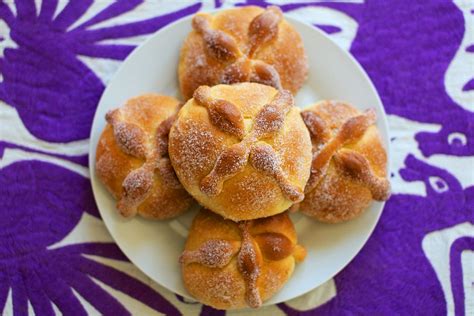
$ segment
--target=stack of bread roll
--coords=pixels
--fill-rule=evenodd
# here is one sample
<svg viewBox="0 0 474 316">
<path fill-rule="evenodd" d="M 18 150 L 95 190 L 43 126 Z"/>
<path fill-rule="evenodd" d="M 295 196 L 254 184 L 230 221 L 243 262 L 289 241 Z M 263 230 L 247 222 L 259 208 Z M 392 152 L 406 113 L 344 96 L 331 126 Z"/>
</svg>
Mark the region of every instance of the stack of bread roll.
<svg viewBox="0 0 474 316">
<path fill-rule="evenodd" d="M 387 158 L 376 124 L 376 116 L 373 110 L 361 112 L 349 104 L 336 101 L 321 101 L 309 106 L 302 112 L 295 105 L 293 96 L 303 85 L 308 73 L 307 60 L 300 35 L 284 18 L 279 8 L 271 6 L 266 9 L 250 6 L 218 12 L 214 15 L 199 13 L 192 20 L 192 31 L 183 43 L 178 68 L 179 82 L 184 104 L 172 97 L 155 94 L 138 96 L 106 115 L 107 124 L 97 147 L 96 168 L 98 176 L 117 201 L 117 210 L 125 217 L 140 215 L 149 219 L 163 220 L 178 216 L 196 202 L 203 206 L 191 225 L 185 248 L 176 264 L 181 264 L 183 281 L 190 294 L 199 301 L 218 309 L 256 308 L 279 291 L 291 276 L 296 264 L 305 258 L 305 249 L 298 244 L 296 232 L 287 212 L 299 211 L 319 221 L 333 223 L 350 220 L 361 214 L 373 200 L 383 201 L 389 197 L 390 187 L 386 173 Z"/>
</svg>

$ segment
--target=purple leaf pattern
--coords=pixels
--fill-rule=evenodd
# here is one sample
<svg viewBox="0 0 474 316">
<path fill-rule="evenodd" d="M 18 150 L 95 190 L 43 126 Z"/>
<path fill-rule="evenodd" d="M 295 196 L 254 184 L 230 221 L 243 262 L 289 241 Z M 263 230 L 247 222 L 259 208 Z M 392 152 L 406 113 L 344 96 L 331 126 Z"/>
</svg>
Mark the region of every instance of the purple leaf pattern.
<svg viewBox="0 0 474 316">
<path fill-rule="evenodd" d="M 93 71 L 77 58 L 78 55 L 119 60 L 124 59 L 135 47 L 129 45 L 99 44 L 100 41 L 122 38 L 152 33 L 177 18 L 196 12 L 199 8 L 199 4 L 192 4 L 178 11 L 145 20 L 109 27 L 89 29 L 90 27 L 134 9 L 142 1 L 119 1 L 112 3 L 89 20 L 72 29 L 68 28 L 85 13 L 92 4 L 92 0 L 70 0 L 57 16 L 53 17 L 58 4 L 57 0 L 43 1 L 38 13 L 33 1 L 15 0 L 17 15 L 15 16 L 9 6 L 5 2 L 0 3 L 0 17 L 10 29 L 10 37 L 19 46 L 15 48 L 6 48 L 0 62 L 0 71 L 3 77 L 3 81 L 0 86 L 0 99 L 16 108 L 28 130 L 38 138 L 52 142 L 65 142 L 87 138 L 98 101 L 104 89 L 104 85 Z"/>
<path fill-rule="evenodd" d="M 81 176 L 60 167 L 47 163 L 36 161 L 23 161 L 14 163 L 0 170 L 0 215 L 3 219 L 0 224 L 0 279 L 4 280 L 0 294 L 0 311 L 5 303 L 5 287 L 11 287 L 12 291 L 14 314 L 24 314 L 29 299 L 36 314 L 52 314 L 51 304 L 54 303 L 62 313 L 67 314 L 72 310 L 78 314 L 87 314 L 72 292 L 72 288 L 102 314 L 130 314 L 124 306 L 91 279 L 97 279 L 115 289 L 125 293 L 162 313 L 178 313 L 177 309 L 148 286 L 120 271 L 96 262 L 84 255 L 91 255 L 123 261 L 127 260 L 114 243 L 98 243 L 78 244 L 52 249 L 48 248 L 64 238 L 78 223 L 84 212 L 99 217 L 93 198 L 89 181 Z"/>
</svg>

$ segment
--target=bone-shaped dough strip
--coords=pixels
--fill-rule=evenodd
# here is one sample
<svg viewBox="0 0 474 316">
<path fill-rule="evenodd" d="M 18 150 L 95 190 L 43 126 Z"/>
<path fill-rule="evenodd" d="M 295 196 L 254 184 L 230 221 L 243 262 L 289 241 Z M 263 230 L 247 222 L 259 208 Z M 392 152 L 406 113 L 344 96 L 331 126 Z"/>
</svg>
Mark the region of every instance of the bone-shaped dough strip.
<svg viewBox="0 0 474 316">
<path fill-rule="evenodd" d="M 219 99 L 212 99 L 210 95 L 210 87 L 206 86 L 201 86 L 195 91 L 193 96 L 196 102 L 203 107 L 207 108 L 211 122 L 221 130 L 228 133 L 236 136 L 242 139 L 244 132 L 244 120 L 238 108 L 232 103 L 228 101 Z"/>
<path fill-rule="evenodd" d="M 114 110 L 110 111 L 106 114 L 106 120 L 113 128 L 115 141 L 121 149 L 121 150 L 130 155 L 139 158 L 145 158 L 146 154 L 146 138 L 145 133 L 140 127 L 135 124 L 122 121 L 121 118 L 121 114 L 119 108 Z"/>
<path fill-rule="evenodd" d="M 327 142 L 330 138 L 330 132 L 324 120 L 320 116 L 315 113 L 311 111 L 302 111 L 301 115 L 305 124 L 310 132 L 312 141 L 317 144 L 321 144 Z"/>
<path fill-rule="evenodd" d="M 210 196 L 218 195 L 222 190 L 223 182 L 227 179 L 233 176 L 242 170 L 246 166 L 250 150 L 245 140 L 225 149 L 219 156 L 212 171 L 207 176 L 202 179 L 200 186 L 201 191 Z"/>
<path fill-rule="evenodd" d="M 154 169 L 151 163 L 144 163 L 141 167 L 130 172 L 122 183 L 122 189 L 123 189 L 121 198 L 117 204 L 117 208 L 124 217 L 131 217 L 136 215 L 138 206 L 147 198 L 150 193 L 153 183 L 153 171 Z"/>
<path fill-rule="evenodd" d="M 255 52 L 259 47 L 264 45 L 277 37 L 279 28 L 278 27 L 279 22 L 283 19 L 282 13 L 280 8 L 276 6 L 269 6 L 264 12 L 257 16 L 253 19 L 249 26 L 248 32 L 249 42 L 249 49 L 248 56 L 252 57 Z"/>
<path fill-rule="evenodd" d="M 294 104 L 294 100 L 292 94 L 286 90 L 282 90 L 277 93 L 270 103 L 266 104 L 259 112 L 256 117 L 253 127 L 253 132 L 258 140 L 263 137 L 267 137 L 276 132 L 280 130 L 284 124 L 285 117 Z"/>
<path fill-rule="evenodd" d="M 180 263 L 185 264 L 195 263 L 199 263 L 208 267 L 213 268 L 222 268 L 228 265 L 232 258 L 238 251 L 240 247 L 240 243 L 225 240 L 213 239 L 214 240 L 209 240 L 204 243 L 196 250 L 185 250 L 179 259 Z"/>
<path fill-rule="evenodd" d="M 156 146 L 152 157 L 150 157 L 155 163 L 155 168 L 160 175 L 165 185 L 169 186 L 170 188 L 177 189 L 181 188 L 181 185 L 171 164 L 170 160 L 168 156 L 168 138 L 171 127 L 176 118 L 176 114 L 168 118 L 160 123 L 157 129 L 155 138 Z"/>
<path fill-rule="evenodd" d="M 250 151 L 250 147 L 261 137 L 268 136 L 276 132 L 283 126 L 286 115 L 293 105 L 293 97 L 289 91 L 283 90 L 278 92 L 271 102 L 264 106 L 257 115 L 253 127 L 252 132 L 239 143 L 225 149 L 219 156 L 211 172 L 201 180 L 200 186 L 200 190 L 210 196 L 218 195 L 222 190 L 223 182 L 227 179 L 233 176 L 245 168 Z M 293 201 L 300 201 L 303 195 L 298 189 L 289 183 L 281 172 L 273 175 L 286 196 Z M 208 108 L 212 108 L 213 104 L 210 98 L 209 87 L 203 86 L 198 89 L 194 96 L 199 104 L 207 105 Z"/>
<path fill-rule="evenodd" d="M 249 231 L 249 222 L 244 222 L 239 225 L 241 230 L 242 240 L 241 248 L 237 258 L 238 268 L 244 279 L 246 286 L 246 299 L 247 303 L 250 307 L 257 308 L 263 304 L 257 286 L 257 281 L 260 274 L 260 267 L 257 258 L 257 253 Z"/>
<path fill-rule="evenodd" d="M 336 151 L 346 144 L 357 140 L 362 137 L 366 130 L 375 123 L 375 112 L 371 109 L 360 115 L 348 119 L 340 128 L 336 136 L 329 141 L 324 146 L 319 152 L 315 154 L 312 162 L 310 178 L 306 186 L 305 191 L 307 193 L 314 189 L 320 181 L 326 172 L 330 161 Z"/>
<path fill-rule="evenodd" d="M 283 89 L 281 82 L 280 76 L 277 70 L 271 65 L 260 60 L 252 60 L 251 63 L 252 69 L 251 69 L 249 81 L 263 84 L 271 86 L 279 90 Z"/>
<path fill-rule="evenodd" d="M 215 30 L 211 28 L 209 21 L 212 17 L 210 15 L 203 13 L 194 16 L 192 22 L 192 26 L 195 31 L 202 35 L 203 38 L 206 45 L 207 50 L 210 54 L 210 55 L 219 60 L 226 61 L 231 61 L 237 59 L 240 53 L 239 49 L 235 41 L 231 36 L 220 30 Z"/>
<path fill-rule="evenodd" d="M 336 153 L 334 156 L 335 163 L 344 169 L 343 170 L 353 177 L 367 186 L 371 193 L 374 200 L 380 201 L 384 201 L 388 199 L 390 195 L 390 182 L 385 178 L 375 175 L 367 159 L 359 153 L 353 150 L 343 149 Z"/>
<path fill-rule="evenodd" d="M 301 189 L 291 183 L 286 177 L 282 169 L 280 160 L 271 146 L 265 143 L 260 143 L 253 146 L 250 153 L 250 162 L 254 168 L 274 178 L 285 196 L 290 200 L 295 203 L 302 201 L 304 197 L 304 195 Z"/>
</svg>

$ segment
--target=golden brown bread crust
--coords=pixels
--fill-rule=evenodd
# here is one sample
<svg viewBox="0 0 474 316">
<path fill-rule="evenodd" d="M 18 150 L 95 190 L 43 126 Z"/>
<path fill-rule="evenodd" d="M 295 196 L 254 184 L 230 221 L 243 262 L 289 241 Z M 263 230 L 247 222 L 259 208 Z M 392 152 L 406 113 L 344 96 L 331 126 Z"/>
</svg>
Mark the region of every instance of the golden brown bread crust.
<svg viewBox="0 0 474 316">
<path fill-rule="evenodd" d="M 231 85 L 219 85 L 211 88 L 204 86 L 195 91 L 195 98 L 188 101 L 180 111 L 170 133 L 169 153 L 172 164 L 182 184 L 191 195 L 205 207 L 227 218 L 237 221 L 266 217 L 283 212 L 294 203 L 302 200 L 304 187 L 309 176 L 311 160 L 311 144 L 310 137 L 297 108 L 293 106 L 293 99 L 288 91 L 278 91 L 272 87 L 254 83 L 242 83 Z"/>
<path fill-rule="evenodd" d="M 283 87 L 295 94 L 301 87 L 307 77 L 308 69 L 307 59 L 300 35 L 296 31 L 283 17 L 279 8 L 274 6 L 264 9 L 254 6 L 224 10 L 212 15 L 205 13 L 198 13 L 193 19 L 193 30 L 186 39 L 181 50 L 178 71 L 181 92 L 185 100 L 191 98 L 195 89 L 202 85 L 212 86 L 221 83 L 232 83 L 250 81 L 271 85 L 277 88 Z"/>
<path fill-rule="evenodd" d="M 185 246 L 185 250 L 180 258 L 183 279 L 185 286 L 191 295 L 203 303 L 218 309 L 233 309 L 247 307 L 258 307 L 282 288 L 293 272 L 295 263 L 302 261 L 306 254 L 305 248 L 297 244 L 297 238 L 293 225 L 286 212 L 271 217 L 238 223 L 224 219 L 220 216 L 206 210 L 201 210 L 194 220 Z"/>
<path fill-rule="evenodd" d="M 348 104 L 332 101 L 321 101 L 302 112 L 302 116 L 310 132 L 313 145 L 313 158 L 311 174 L 310 178 L 305 189 L 305 198 L 299 206 L 302 212 L 320 221 L 335 223 L 349 220 L 361 214 L 369 205 L 373 199 L 380 201 L 387 200 L 390 194 L 390 184 L 387 179 L 386 170 L 387 159 L 386 152 L 382 144 L 378 130 L 375 124 L 375 112 L 371 110 L 362 113 Z"/>
<path fill-rule="evenodd" d="M 171 124 L 179 107 L 179 101 L 170 97 L 153 94 L 148 94 L 130 99 L 123 107 L 109 112 L 106 117 L 108 122 L 99 140 L 96 155 L 96 170 L 99 178 L 118 201 L 117 206 L 122 215 L 128 217 L 133 216 L 137 213 L 144 217 L 152 219 L 165 219 L 177 216 L 187 210 L 192 203 L 192 199 L 180 185 L 172 168 L 167 153 L 168 135 Z"/>
</svg>

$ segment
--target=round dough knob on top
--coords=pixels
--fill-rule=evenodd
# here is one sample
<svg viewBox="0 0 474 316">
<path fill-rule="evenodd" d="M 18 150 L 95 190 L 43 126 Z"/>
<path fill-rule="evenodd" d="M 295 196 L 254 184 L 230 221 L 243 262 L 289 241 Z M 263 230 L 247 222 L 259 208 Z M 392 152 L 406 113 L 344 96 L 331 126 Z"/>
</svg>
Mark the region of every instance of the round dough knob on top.
<svg viewBox="0 0 474 316">
<path fill-rule="evenodd" d="M 300 115 L 299 109 L 294 106 L 294 101 L 290 92 L 285 90 L 278 91 L 272 87 L 255 83 L 241 83 L 232 85 L 202 86 L 195 91 L 194 97 L 184 105 L 170 131 L 169 144 L 169 153 L 172 164 L 180 181 L 187 191 L 202 205 L 226 218 L 236 221 L 265 217 L 280 213 L 304 198 L 303 190 L 310 174 L 311 156 L 311 142 L 309 133 Z"/>
</svg>

